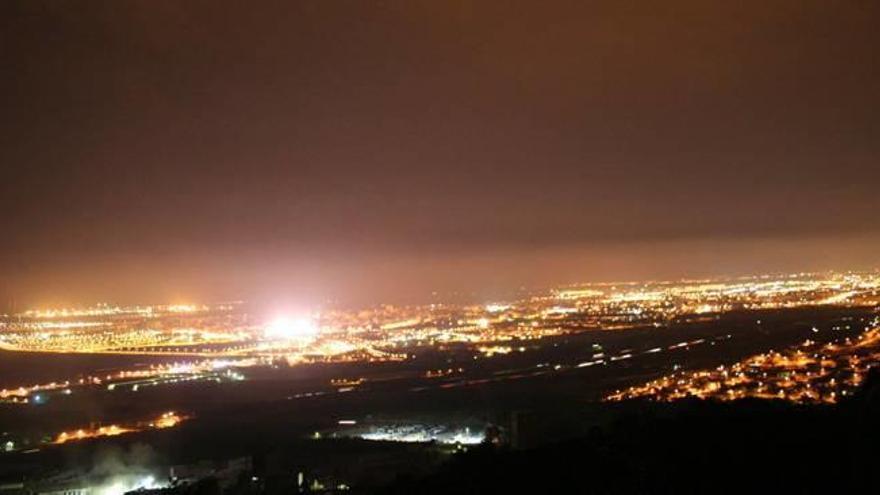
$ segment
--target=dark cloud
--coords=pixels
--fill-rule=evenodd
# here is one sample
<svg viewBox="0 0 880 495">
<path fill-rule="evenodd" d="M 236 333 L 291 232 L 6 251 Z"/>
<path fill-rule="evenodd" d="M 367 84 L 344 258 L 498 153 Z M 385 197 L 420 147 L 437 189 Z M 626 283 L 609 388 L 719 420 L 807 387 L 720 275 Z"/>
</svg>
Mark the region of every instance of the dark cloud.
<svg viewBox="0 0 880 495">
<path fill-rule="evenodd" d="M 583 278 L 684 273 L 876 264 L 878 221 L 880 73 L 877 1 L 706 2 L 339 2 L 4 1 L 0 8 L 0 163 L 0 205 L 3 209 L 0 267 L 6 281 L 3 293 L 21 298 L 161 297 L 182 291 L 202 298 L 285 290 L 369 297 L 377 277 L 390 273 L 383 295 L 430 292 L 434 287 L 492 287 L 539 281 L 545 284 L 575 274 Z M 652 257 L 671 245 L 694 252 L 692 257 Z M 626 266 L 605 261 L 624 251 L 634 260 Z M 756 247 L 774 242 L 774 254 Z"/>
</svg>

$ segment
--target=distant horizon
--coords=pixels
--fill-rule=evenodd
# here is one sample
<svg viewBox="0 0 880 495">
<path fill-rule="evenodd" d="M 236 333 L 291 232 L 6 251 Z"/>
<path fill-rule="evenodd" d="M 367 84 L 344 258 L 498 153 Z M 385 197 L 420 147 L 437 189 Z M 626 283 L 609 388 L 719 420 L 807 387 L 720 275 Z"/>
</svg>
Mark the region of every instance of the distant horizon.
<svg viewBox="0 0 880 495">
<path fill-rule="evenodd" d="M 753 272 L 746 273 L 662 278 L 584 280 L 571 282 L 511 288 L 506 296 L 502 295 L 487 298 L 479 296 L 475 293 L 435 293 L 427 295 L 422 299 L 403 302 L 390 300 L 362 303 L 347 303 L 340 301 L 325 301 L 309 308 L 292 300 L 286 305 L 303 311 L 318 312 L 325 310 L 356 310 L 376 308 L 386 305 L 401 306 L 422 306 L 434 304 L 455 304 L 478 305 L 518 301 L 517 294 L 528 293 L 527 297 L 559 289 L 579 287 L 648 284 L 662 284 L 693 283 L 705 281 L 727 281 L 757 279 L 765 277 L 780 277 L 832 275 L 875 273 L 880 271 L 880 265 L 872 267 L 850 268 L 833 268 L 817 270 Z M 184 304 L 209 306 L 232 305 L 241 305 L 267 309 L 284 306 L 263 301 L 243 299 L 195 299 L 158 301 L 154 300 L 124 301 L 105 299 L 97 301 L 62 304 L 38 304 L 24 308 L 20 307 L 13 311 L 8 306 L 0 311 L 7 316 L 19 316 L 29 311 L 70 310 L 86 310 L 105 306 L 126 309 L 138 307 L 160 307 Z"/>
</svg>

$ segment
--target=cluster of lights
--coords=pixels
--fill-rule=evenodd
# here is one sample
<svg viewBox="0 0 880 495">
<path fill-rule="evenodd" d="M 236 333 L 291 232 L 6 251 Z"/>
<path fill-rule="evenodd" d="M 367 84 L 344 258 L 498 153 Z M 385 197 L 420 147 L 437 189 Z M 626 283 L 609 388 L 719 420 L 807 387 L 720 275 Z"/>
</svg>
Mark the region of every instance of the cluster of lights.
<svg viewBox="0 0 880 495">
<path fill-rule="evenodd" d="M 715 369 L 676 373 L 609 395 L 606 400 L 617 401 L 640 398 L 658 401 L 672 401 L 691 397 L 724 401 L 748 398 L 777 399 L 800 403 L 836 403 L 841 397 L 851 394 L 862 382 L 868 370 L 880 364 L 880 321 L 874 320 L 855 338 L 844 338 L 834 342 L 822 344 L 809 340 L 780 352 L 770 352 L 750 357 L 731 366 L 720 366 Z"/>
<path fill-rule="evenodd" d="M 357 311 L 329 311 L 307 315 L 280 315 L 268 320 L 251 317 L 238 305 L 207 306 L 190 304 L 124 307 L 102 305 L 89 309 L 34 310 L 0 321 L 0 348 L 12 351 L 75 353 L 113 353 L 197 357 L 202 361 L 121 371 L 103 376 L 87 376 L 60 382 L 0 390 L 0 401 L 27 403 L 43 392 L 68 391 L 77 386 L 102 385 L 112 389 L 128 386 L 132 391 L 144 386 L 204 379 L 226 379 L 216 373 L 218 363 L 227 363 L 226 367 L 243 367 L 281 361 L 293 365 L 318 362 L 384 362 L 410 359 L 409 349 L 431 347 L 442 350 L 454 344 L 472 349 L 475 358 L 490 358 L 528 349 L 527 341 L 592 330 L 621 330 L 646 326 L 661 327 L 680 321 L 699 321 L 730 310 L 805 307 L 827 305 L 872 306 L 880 302 L 880 272 L 859 273 L 797 274 L 718 280 L 576 285 L 517 301 L 469 306 L 436 304 L 406 307 L 386 306 Z M 608 357 L 608 362 L 633 357 L 625 355 Z M 581 364 L 585 366 L 605 362 L 603 358 Z"/>
<path fill-rule="evenodd" d="M 160 429 L 173 428 L 190 417 L 169 411 L 152 420 L 139 422 L 129 425 L 115 425 L 103 426 L 96 428 L 82 428 L 70 431 L 65 431 L 58 434 L 52 443 L 56 444 L 60 444 L 94 438 L 114 436 L 143 431 L 150 429 Z"/>
<path fill-rule="evenodd" d="M 20 317 L 40 319 L 51 319 L 81 317 L 95 317 L 125 315 L 135 315 L 146 316 L 159 315 L 167 313 L 191 313 L 210 310 L 208 306 L 189 304 L 123 307 L 100 304 L 93 307 L 85 308 L 56 308 L 31 310 L 21 313 Z"/>
<path fill-rule="evenodd" d="M 240 359 L 238 360 L 205 360 L 201 361 L 151 365 L 144 368 L 117 371 L 102 375 L 89 375 L 72 381 L 56 382 L 0 390 L 0 402 L 19 404 L 41 403 L 51 394 L 72 395 L 77 388 L 99 386 L 104 386 L 107 391 L 128 390 L 136 392 L 142 387 L 208 380 L 217 381 L 244 381 L 244 375 L 235 369 L 248 367 L 268 363 L 264 361 L 255 359 Z"/>
<path fill-rule="evenodd" d="M 413 443 L 421 443 L 434 442 L 444 444 L 473 445 L 482 443 L 485 439 L 485 434 L 481 431 L 476 431 L 468 427 L 451 427 L 444 425 L 407 424 L 393 424 L 395 425 L 374 426 L 359 428 L 351 432 L 343 432 L 341 436 L 349 436 L 374 441 Z M 340 424 L 357 424 L 351 420 Z"/>
</svg>

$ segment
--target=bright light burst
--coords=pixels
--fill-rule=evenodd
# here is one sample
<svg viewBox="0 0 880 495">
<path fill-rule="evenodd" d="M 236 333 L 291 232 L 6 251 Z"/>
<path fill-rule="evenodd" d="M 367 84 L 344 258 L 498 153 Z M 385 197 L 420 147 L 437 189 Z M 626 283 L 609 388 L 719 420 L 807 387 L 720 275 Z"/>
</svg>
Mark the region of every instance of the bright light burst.
<svg viewBox="0 0 880 495">
<path fill-rule="evenodd" d="M 307 339 L 315 337 L 319 330 L 317 325 L 311 318 L 303 317 L 293 319 L 285 316 L 279 316 L 270 322 L 265 329 L 265 337 L 270 339 L 287 340 L 294 340 Z"/>
</svg>

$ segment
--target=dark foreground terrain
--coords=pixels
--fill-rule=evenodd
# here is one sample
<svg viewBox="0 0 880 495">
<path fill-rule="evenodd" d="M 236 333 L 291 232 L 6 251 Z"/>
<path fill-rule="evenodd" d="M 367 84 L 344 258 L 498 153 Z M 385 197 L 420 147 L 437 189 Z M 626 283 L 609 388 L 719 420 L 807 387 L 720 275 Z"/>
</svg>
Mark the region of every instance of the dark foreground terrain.
<svg viewBox="0 0 880 495">
<path fill-rule="evenodd" d="M 738 400 L 730 403 L 686 401 L 672 404 L 630 402 L 608 406 L 617 418 L 594 428 L 586 436 L 519 450 L 505 444 L 485 444 L 451 455 L 440 452 L 440 446 L 383 444 L 369 446 L 349 439 L 314 445 L 309 449 L 279 437 L 276 448 L 254 450 L 250 470 L 240 473 L 236 481 L 221 481 L 208 476 L 197 482 L 163 490 L 132 492 L 131 495 L 232 495 L 288 494 L 288 493 L 366 493 L 375 495 L 601 493 L 621 494 L 680 493 L 875 493 L 877 464 L 880 462 L 880 370 L 874 369 L 857 394 L 834 406 L 797 406 L 778 401 Z M 363 480 L 372 480 L 356 485 L 312 486 L 298 481 L 297 469 L 290 469 L 291 464 L 314 465 L 317 459 L 330 453 L 314 449 L 316 445 L 332 450 L 334 464 L 338 464 L 341 450 L 347 452 L 348 469 L 360 469 Z M 523 417 L 523 427 L 548 418 Z M 398 472 L 389 479 L 387 470 Z"/>
<path fill-rule="evenodd" d="M 582 438 L 528 450 L 512 450 L 485 446 L 454 457 L 435 474 L 419 479 L 401 479 L 376 493 L 387 494 L 584 493 L 871 493 L 878 488 L 877 467 L 880 455 L 880 372 L 875 369 L 858 395 L 836 406 L 793 406 L 782 402 L 742 401 L 724 404 L 694 401 L 665 406 L 646 404 L 605 427 L 598 428 Z"/>
</svg>

